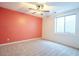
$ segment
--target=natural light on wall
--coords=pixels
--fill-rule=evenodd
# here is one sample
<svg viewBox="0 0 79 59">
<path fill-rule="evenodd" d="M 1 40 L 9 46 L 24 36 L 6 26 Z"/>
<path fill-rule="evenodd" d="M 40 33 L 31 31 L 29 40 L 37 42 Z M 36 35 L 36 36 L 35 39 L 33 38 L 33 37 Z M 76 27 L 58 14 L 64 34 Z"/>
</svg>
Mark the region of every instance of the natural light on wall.
<svg viewBox="0 0 79 59">
<path fill-rule="evenodd" d="M 74 34 L 75 33 L 75 29 L 76 19 L 76 15 L 68 15 L 70 16 L 57 17 L 55 20 L 55 32 L 58 33 L 73 33 Z"/>
</svg>

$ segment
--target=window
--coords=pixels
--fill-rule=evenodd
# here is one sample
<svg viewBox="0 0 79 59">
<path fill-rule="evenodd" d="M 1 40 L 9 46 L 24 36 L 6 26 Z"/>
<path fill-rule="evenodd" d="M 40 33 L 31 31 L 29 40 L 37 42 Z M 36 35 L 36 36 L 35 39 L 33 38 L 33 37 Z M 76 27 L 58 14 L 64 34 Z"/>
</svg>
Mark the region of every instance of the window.
<svg viewBox="0 0 79 59">
<path fill-rule="evenodd" d="M 75 33 L 75 25 L 76 15 L 71 15 L 69 16 L 59 17 L 55 19 L 55 32 L 60 33 L 66 33 L 64 32 L 69 33 Z"/>
<path fill-rule="evenodd" d="M 64 17 L 59 17 L 61 18 L 57 18 L 56 21 L 56 32 L 64 32 Z"/>
</svg>

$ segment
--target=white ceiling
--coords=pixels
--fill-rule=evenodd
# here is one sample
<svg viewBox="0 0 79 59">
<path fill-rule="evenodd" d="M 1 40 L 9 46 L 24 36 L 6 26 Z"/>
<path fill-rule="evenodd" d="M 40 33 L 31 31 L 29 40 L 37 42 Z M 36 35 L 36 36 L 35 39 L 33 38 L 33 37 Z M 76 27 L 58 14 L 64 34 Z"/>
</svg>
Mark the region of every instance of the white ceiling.
<svg viewBox="0 0 79 59">
<path fill-rule="evenodd" d="M 56 8 L 52 11 L 55 12 L 59 13 L 63 12 L 73 9 L 79 8 L 79 2 L 48 2 L 50 3 L 46 3 L 50 6 L 56 6 Z"/>
<path fill-rule="evenodd" d="M 49 13 L 45 13 L 44 16 L 46 15 L 48 15 L 54 13 L 54 12 L 59 13 L 73 9 L 79 8 L 79 2 L 47 2 L 46 5 L 51 6 L 53 7 L 52 11 L 51 9 Z M 0 2 L 0 7 L 2 7 L 14 10 L 24 13 L 32 14 L 33 15 L 41 17 L 42 16 L 44 15 L 39 14 L 41 13 L 33 14 L 32 13 L 34 12 L 32 11 L 31 11 L 28 9 L 27 8 L 25 5 L 24 8 L 21 2 Z M 33 2 L 32 1 L 32 3 L 33 3 Z M 34 1 L 34 3 L 35 3 L 35 2 Z"/>
</svg>

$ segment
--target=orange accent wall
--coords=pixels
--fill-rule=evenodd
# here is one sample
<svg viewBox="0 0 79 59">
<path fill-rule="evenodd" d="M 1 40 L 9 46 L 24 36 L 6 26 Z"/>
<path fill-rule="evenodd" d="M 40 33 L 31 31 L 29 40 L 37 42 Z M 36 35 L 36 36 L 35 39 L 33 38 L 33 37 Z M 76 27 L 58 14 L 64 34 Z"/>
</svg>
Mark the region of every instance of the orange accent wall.
<svg viewBox="0 0 79 59">
<path fill-rule="evenodd" d="M 42 18 L 33 16 L 31 15 L 25 14 L 15 11 L 3 8 L 0 7 L 0 44 L 11 42 L 23 40 L 27 39 L 25 40 L 33 38 L 40 37 L 42 36 Z"/>
</svg>

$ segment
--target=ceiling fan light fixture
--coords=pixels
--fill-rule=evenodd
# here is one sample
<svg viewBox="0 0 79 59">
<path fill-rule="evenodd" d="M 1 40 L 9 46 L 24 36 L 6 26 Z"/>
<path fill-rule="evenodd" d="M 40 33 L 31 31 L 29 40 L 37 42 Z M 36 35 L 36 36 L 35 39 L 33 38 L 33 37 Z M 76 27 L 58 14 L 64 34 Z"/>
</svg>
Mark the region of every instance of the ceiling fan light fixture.
<svg viewBox="0 0 79 59">
<path fill-rule="evenodd" d="M 38 5 L 35 6 L 37 6 L 37 10 L 43 9 L 44 7 L 44 5 L 42 4 Z"/>
</svg>

